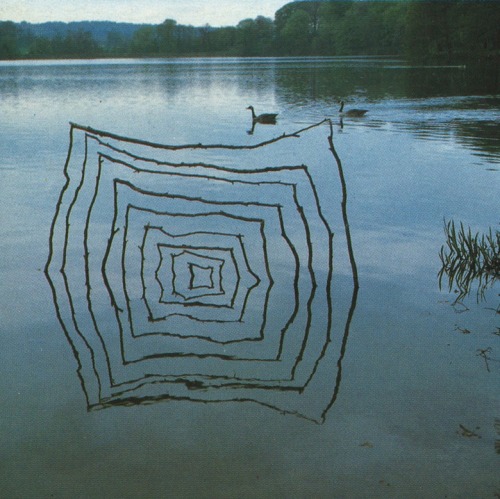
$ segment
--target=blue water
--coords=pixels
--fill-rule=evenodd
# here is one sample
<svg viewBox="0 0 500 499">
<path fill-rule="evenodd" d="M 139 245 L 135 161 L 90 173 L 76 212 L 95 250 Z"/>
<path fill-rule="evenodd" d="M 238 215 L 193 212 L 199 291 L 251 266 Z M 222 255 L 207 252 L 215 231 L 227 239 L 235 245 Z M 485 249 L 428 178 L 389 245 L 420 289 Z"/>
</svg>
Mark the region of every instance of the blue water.
<svg viewBox="0 0 500 499">
<path fill-rule="evenodd" d="M 18 62 L 0 64 L 0 335 L 0 496 L 8 498 L 125 497 L 492 497 L 500 492 L 495 422 L 499 414 L 498 284 L 486 293 L 486 301 L 477 303 L 474 291 L 462 304 L 453 306 L 454 294 L 438 288 L 439 251 L 445 240 L 442 221 L 452 219 L 480 232 L 499 227 L 500 100 L 496 72 L 466 67 L 411 67 L 398 60 L 343 59 L 215 59 Z M 313 179 L 334 232 L 332 344 L 318 373 L 311 403 L 335 400 L 321 424 L 253 402 L 198 403 L 186 399 L 88 411 L 74 353 L 57 317 L 53 296 L 44 272 L 49 252 L 50 229 L 65 180 L 63 172 L 69 144 L 70 122 L 150 142 L 173 144 L 254 144 L 307 127 L 326 118 L 332 119 L 334 145 L 341 159 L 347 186 L 349 223 L 359 278 L 359 293 L 347 337 L 344 329 L 352 297 L 352 269 L 347 254 L 336 170 L 317 171 Z M 72 297 L 77 305 L 85 302 L 84 275 L 70 267 Z M 256 125 L 251 135 L 250 104 L 259 112 L 279 113 L 276 125 Z M 338 100 L 350 107 L 369 109 L 365 118 L 338 118 Z M 290 258 L 273 262 L 283 268 L 276 285 L 287 287 Z M 288 161 L 319 157 L 315 151 L 300 150 Z M 219 164 L 229 161 L 226 151 L 212 151 L 210 159 Z M 323 309 L 313 310 L 320 323 L 328 321 Z M 293 297 L 293 288 L 282 296 L 284 307 Z M 268 320 L 280 323 L 276 307 Z M 104 313 L 103 326 L 114 318 Z M 99 200 L 105 212 L 108 200 Z"/>
</svg>

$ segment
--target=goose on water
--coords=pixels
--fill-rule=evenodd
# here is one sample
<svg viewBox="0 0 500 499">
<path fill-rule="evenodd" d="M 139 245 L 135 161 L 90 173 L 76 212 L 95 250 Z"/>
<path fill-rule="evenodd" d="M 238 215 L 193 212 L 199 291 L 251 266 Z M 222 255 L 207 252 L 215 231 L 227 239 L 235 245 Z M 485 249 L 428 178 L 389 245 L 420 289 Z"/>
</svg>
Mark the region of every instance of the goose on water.
<svg viewBox="0 0 500 499">
<path fill-rule="evenodd" d="M 270 124 L 275 124 L 276 122 L 276 118 L 278 114 L 266 113 L 258 115 L 255 114 L 254 107 L 252 106 L 248 106 L 247 109 L 251 110 L 252 114 L 252 119 L 253 123 Z"/>
<path fill-rule="evenodd" d="M 344 108 L 344 101 L 340 101 L 340 107 L 339 112 L 342 116 L 355 117 L 363 117 L 368 111 L 369 110 L 361 109 L 350 109 L 344 112 L 343 110 Z"/>
</svg>

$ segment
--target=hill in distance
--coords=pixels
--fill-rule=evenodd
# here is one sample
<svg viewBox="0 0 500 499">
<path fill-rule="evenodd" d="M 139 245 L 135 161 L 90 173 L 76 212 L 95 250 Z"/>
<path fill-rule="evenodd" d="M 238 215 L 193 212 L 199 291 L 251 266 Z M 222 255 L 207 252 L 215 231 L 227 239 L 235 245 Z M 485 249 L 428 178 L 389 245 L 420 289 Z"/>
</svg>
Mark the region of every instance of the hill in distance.
<svg viewBox="0 0 500 499">
<path fill-rule="evenodd" d="M 120 22 L 104 21 L 78 21 L 69 23 L 61 22 L 29 23 L 25 22 L 17 24 L 23 35 L 32 35 L 36 37 L 53 38 L 58 35 L 63 37 L 69 32 L 85 31 L 90 33 L 96 42 L 101 43 L 105 43 L 109 33 L 116 33 L 122 36 L 126 39 L 130 39 L 139 28 L 146 26 L 153 26 L 146 24 L 137 24 Z"/>
</svg>

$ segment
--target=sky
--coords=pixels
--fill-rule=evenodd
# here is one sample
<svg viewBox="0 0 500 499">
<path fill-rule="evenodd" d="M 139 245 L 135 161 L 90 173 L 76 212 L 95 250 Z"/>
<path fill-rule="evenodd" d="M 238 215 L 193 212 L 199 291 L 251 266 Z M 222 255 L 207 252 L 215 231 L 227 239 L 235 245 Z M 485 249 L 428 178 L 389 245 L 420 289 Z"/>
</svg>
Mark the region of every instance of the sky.
<svg viewBox="0 0 500 499">
<path fill-rule="evenodd" d="M 200 26 L 208 23 L 213 26 L 233 26 L 243 19 L 256 17 L 260 15 L 273 18 L 276 11 L 291 0 L 0 0 L 0 20 L 8 20 L 18 22 L 25 21 L 34 23 L 52 21 L 107 20 L 121 22 L 144 23 L 158 24 L 167 18 L 176 20 L 179 24 Z"/>
</svg>

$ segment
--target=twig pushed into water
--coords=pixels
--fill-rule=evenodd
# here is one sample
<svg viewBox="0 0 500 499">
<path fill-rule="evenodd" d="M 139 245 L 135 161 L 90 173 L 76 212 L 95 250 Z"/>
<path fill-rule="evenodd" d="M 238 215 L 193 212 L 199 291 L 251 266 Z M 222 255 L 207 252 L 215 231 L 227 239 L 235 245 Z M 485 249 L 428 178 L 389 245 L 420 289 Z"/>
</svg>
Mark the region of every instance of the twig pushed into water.
<svg viewBox="0 0 500 499">
<path fill-rule="evenodd" d="M 472 438 L 482 438 L 479 434 L 474 431 L 467 428 L 463 425 L 459 423 L 459 430 L 457 430 L 457 434 L 458 434 L 465 437 Z M 480 428 L 478 427 L 475 429 L 477 430 Z"/>
<path fill-rule="evenodd" d="M 466 312 L 470 310 L 465 304 L 457 299 L 453 302 L 452 306 L 455 312 L 455 313 L 460 314 Z"/>
<path fill-rule="evenodd" d="M 483 358 L 486 365 L 486 370 L 491 373 L 490 369 L 490 365 L 488 363 L 489 360 L 495 360 L 490 357 L 488 357 L 488 354 L 491 353 L 492 349 L 493 348 L 489 347 L 487 348 L 478 348 L 476 352 L 480 352 L 476 355 Z"/>
<path fill-rule="evenodd" d="M 462 333 L 467 335 L 472 333 L 472 331 L 466 328 L 463 328 L 457 325 L 455 325 L 455 331 L 458 331 Z"/>
</svg>

